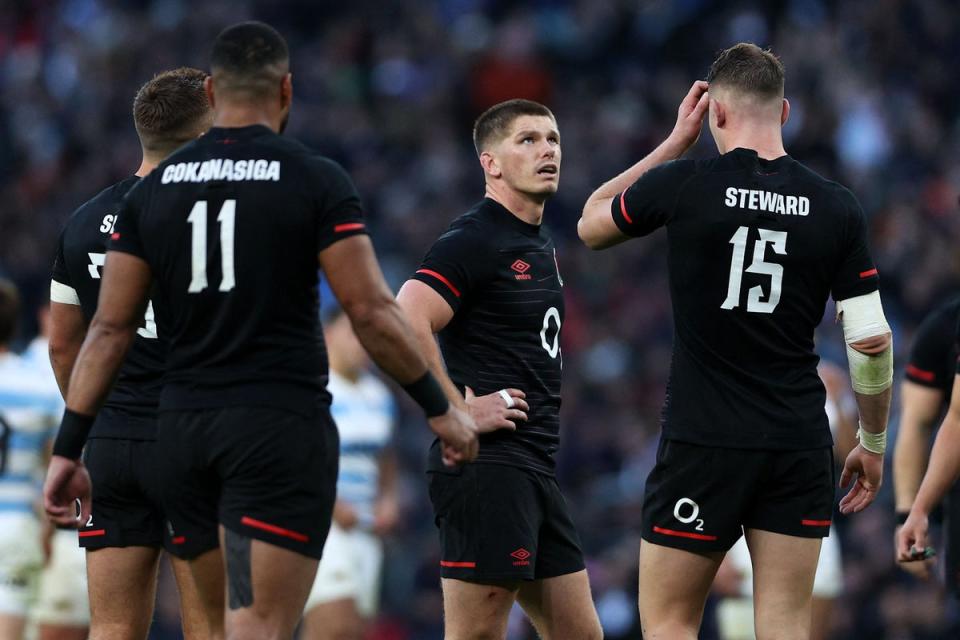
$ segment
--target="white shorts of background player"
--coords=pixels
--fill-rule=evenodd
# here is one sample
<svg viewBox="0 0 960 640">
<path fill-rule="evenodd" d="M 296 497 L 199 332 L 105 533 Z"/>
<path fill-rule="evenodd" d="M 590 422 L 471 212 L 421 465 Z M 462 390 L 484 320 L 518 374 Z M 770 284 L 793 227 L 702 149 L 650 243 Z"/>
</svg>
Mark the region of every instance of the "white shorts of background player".
<svg viewBox="0 0 960 640">
<path fill-rule="evenodd" d="M 380 579 L 383 560 L 382 542 L 372 533 L 356 529 L 345 530 L 333 523 L 327 539 L 314 584 L 305 607 L 305 612 L 318 605 L 344 599 L 354 599 L 360 615 L 368 619 L 376 614 L 379 604 Z"/>
</svg>

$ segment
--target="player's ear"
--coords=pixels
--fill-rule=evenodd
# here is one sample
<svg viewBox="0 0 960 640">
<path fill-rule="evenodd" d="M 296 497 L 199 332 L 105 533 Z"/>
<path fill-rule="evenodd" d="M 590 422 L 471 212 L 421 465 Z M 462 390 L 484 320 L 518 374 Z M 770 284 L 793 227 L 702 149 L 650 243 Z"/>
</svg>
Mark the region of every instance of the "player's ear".
<svg viewBox="0 0 960 640">
<path fill-rule="evenodd" d="M 709 97 L 709 112 L 712 116 L 716 127 L 722 129 L 725 125 L 726 119 L 725 106 L 713 97 Z"/>
<path fill-rule="evenodd" d="M 289 107 L 292 102 L 293 89 L 292 88 L 292 73 L 288 72 L 283 78 L 281 82 L 281 107 L 285 109 L 289 108 Z"/>
<path fill-rule="evenodd" d="M 785 97 L 782 102 L 781 117 L 781 126 L 784 126 L 788 120 L 790 112 L 790 103 Z"/>
<path fill-rule="evenodd" d="M 492 177 L 497 178 L 501 177 L 502 171 L 497 162 L 495 157 L 488 151 L 482 151 L 480 155 L 480 162 L 486 174 Z"/>
<path fill-rule="evenodd" d="M 211 109 L 215 107 L 214 85 L 212 76 L 207 75 L 204 81 L 204 89 L 208 99 Z"/>
</svg>

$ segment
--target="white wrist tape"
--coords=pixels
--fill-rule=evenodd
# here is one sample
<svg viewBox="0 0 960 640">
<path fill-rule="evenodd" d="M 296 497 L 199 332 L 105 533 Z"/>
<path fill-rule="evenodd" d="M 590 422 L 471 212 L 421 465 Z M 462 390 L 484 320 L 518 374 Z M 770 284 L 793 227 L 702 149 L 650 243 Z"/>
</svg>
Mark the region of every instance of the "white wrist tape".
<svg viewBox="0 0 960 640">
<path fill-rule="evenodd" d="M 842 324 L 847 350 L 848 361 L 853 389 L 858 393 L 866 395 L 875 395 L 884 391 L 892 385 L 893 377 L 893 354 L 892 345 L 879 354 L 870 355 L 859 352 L 849 345 L 868 338 L 883 335 L 890 332 L 890 328 L 884 316 L 879 291 L 836 302 L 837 314 Z"/>
<path fill-rule="evenodd" d="M 861 425 L 858 430 L 858 436 L 861 446 L 868 451 L 876 454 L 883 455 L 886 449 L 887 433 L 886 429 L 879 433 L 872 433 L 864 430 Z"/>
</svg>

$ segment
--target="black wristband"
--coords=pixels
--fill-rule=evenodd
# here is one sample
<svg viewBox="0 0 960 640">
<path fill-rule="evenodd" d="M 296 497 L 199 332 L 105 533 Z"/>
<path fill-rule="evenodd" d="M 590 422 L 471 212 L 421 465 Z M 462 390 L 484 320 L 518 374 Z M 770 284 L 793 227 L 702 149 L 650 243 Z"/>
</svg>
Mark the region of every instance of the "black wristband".
<svg viewBox="0 0 960 640">
<path fill-rule="evenodd" d="M 52 450 L 53 455 L 60 456 L 75 460 L 80 458 L 88 434 L 95 420 L 95 416 L 86 416 L 66 408 Z"/>
<path fill-rule="evenodd" d="M 449 410 L 449 401 L 440 385 L 429 370 L 423 376 L 411 384 L 402 386 L 407 393 L 425 412 L 428 418 L 444 415 Z"/>
<path fill-rule="evenodd" d="M 901 527 L 905 523 L 909 516 L 909 511 L 901 511 L 897 510 L 895 514 L 896 524 Z"/>
</svg>

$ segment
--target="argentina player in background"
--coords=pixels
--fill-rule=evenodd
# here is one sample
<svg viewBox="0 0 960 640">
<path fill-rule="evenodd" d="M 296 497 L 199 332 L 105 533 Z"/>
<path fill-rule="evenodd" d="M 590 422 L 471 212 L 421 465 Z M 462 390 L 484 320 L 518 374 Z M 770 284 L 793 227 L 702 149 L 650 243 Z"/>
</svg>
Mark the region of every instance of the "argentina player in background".
<svg viewBox="0 0 960 640">
<path fill-rule="evenodd" d="M 301 640 L 325 640 L 361 638 L 378 610 L 384 551 L 381 539 L 398 523 L 399 511 L 396 489 L 397 461 L 391 442 L 396 424 L 396 404 L 387 386 L 371 372 L 369 358 L 341 307 L 334 304 L 324 311 L 323 323 L 330 368 L 328 388 L 334 398 L 330 409 L 340 435 L 340 452 L 336 499 L 331 527 L 313 586 L 305 607 Z M 332 300 L 332 292 L 321 293 L 321 300 Z"/>
</svg>

